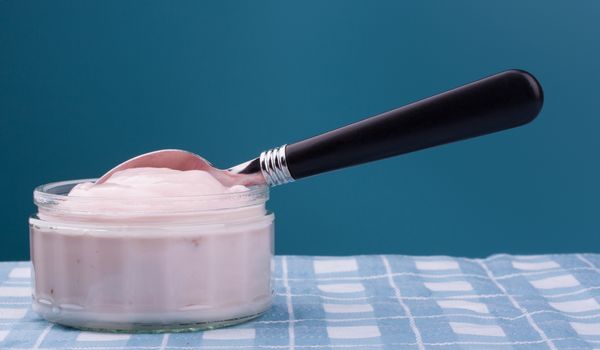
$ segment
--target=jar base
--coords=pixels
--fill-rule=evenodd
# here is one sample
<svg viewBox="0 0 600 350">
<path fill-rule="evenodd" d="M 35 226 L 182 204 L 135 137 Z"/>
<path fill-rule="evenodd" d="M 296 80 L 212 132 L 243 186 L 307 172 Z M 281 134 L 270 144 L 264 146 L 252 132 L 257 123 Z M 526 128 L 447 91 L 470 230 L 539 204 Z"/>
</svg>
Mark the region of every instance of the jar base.
<svg viewBox="0 0 600 350">
<path fill-rule="evenodd" d="M 80 324 L 76 325 L 70 325 L 66 323 L 54 322 L 61 325 L 85 331 L 112 333 L 149 333 L 153 334 L 168 333 L 176 333 L 191 332 L 209 330 L 241 324 L 256 318 L 264 314 L 266 310 L 265 311 L 252 315 L 229 320 L 220 321 L 178 324 L 164 325 L 136 324 L 131 324 L 125 325 L 119 324 L 91 325 L 89 326 Z"/>
<path fill-rule="evenodd" d="M 48 321 L 56 324 L 85 331 L 103 332 L 110 333 L 171 333 L 190 332 L 215 329 L 240 324 L 256 318 L 264 314 L 270 307 L 270 303 L 256 312 L 248 315 L 221 320 L 178 322 L 169 321 L 168 323 L 146 322 L 133 322 L 129 321 L 119 322 L 107 320 L 99 320 L 96 318 L 83 319 L 79 317 L 55 317 L 53 310 L 48 310 L 46 305 L 40 304 L 34 301 L 33 308 L 39 315 Z"/>
</svg>

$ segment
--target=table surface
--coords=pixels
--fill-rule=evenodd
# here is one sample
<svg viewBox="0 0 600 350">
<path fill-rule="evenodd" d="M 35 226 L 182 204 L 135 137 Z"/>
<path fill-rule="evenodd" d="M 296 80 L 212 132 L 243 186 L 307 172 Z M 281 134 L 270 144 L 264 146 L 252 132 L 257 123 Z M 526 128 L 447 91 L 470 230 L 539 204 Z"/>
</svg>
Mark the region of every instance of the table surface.
<svg viewBox="0 0 600 350">
<path fill-rule="evenodd" d="M 585 349 L 600 348 L 600 255 L 592 254 L 527 256 L 495 255 L 485 259 L 471 259 L 440 256 L 416 257 L 395 255 L 335 257 L 275 256 L 274 285 L 274 305 L 266 314 L 255 320 L 238 326 L 211 331 L 171 334 L 110 334 L 79 331 L 51 324 L 39 318 L 30 308 L 31 287 L 29 262 L 0 262 L 0 349 L 115 349 L 124 348 L 153 350 L 173 349 L 448 349 Z"/>
</svg>

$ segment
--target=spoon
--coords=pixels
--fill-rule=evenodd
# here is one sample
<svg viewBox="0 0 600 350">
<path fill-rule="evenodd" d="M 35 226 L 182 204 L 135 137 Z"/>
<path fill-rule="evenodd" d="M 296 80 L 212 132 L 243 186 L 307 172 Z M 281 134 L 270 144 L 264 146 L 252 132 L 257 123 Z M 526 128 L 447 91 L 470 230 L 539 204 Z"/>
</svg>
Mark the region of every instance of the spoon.
<svg viewBox="0 0 600 350">
<path fill-rule="evenodd" d="M 516 127 L 532 121 L 539 113 L 543 104 L 543 91 L 537 80 L 530 74 L 521 70 L 509 70 L 448 91 L 308 139 L 262 152 L 259 157 L 225 170 L 215 168 L 204 158 L 187 151 L 171 149 L 155 151 L 135 157 L 117 166 L 97 180 L 97 184 L 104 183 L 114 172 L 137 167 L 160 167 L 181 170 L 205 170 L 226 186 L 241 185 L 249 186 L 265 184 L 271 186 L 279 185 L 310 176 L 350 166 L 356 165 Z"/>
</svg>

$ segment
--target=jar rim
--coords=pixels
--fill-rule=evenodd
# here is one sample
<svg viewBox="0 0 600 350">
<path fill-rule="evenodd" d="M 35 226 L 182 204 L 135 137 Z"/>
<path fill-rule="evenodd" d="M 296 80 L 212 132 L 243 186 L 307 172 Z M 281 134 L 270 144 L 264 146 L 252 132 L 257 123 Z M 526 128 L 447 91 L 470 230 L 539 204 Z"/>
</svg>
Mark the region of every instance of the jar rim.
<svg viewBox="0 0 600 350">
<path fill-rule="evenodd" d="M 148 210 L 154 203 L 161 208 L 160 212 L 181 212 L 181 208 L 177 208 L 176 203 L 181 203 L 192 202 L 202 204 L 202 207 L 194 207 L 191 211 L 195 211 L 235 209 L 264 204 L 269 198 L 269 187 L 265 185 L 250 186 L 245 190 L 219 194 L 196 195 L 180 196 L 167 196 L 145 197 L 137 199 L 133 198 L 95 197 L 68 196 L 69 190 L 76 185 L 81 183 L 94 181 L 97 179 L 92 178 L 88 179 L 82 179 L 53 182 L 41 185 L 36 187 L 33 192 L 34 204 L 41 209 L 64 211 L 61 204 L 66 202 L 84 204 L 100 201 L 103 203 L 105 208 L 109 208 L 111 203 L 115 203 L 115 207 L 123 206 L 124 201 L 133 208 L 139 205 L 141 211 L 150 214 Z M 171 209 L 163 203 L 173 203 L 173 208 Z M 135 213 L 137 210 L 131 210 L 130 213 Z"/>
<path fill-rule="evenodd" d="M 86 182 L 95 182 L 98 178 L 89 178 L 87 179 L 80 179 L 60 181 L 40 185 L 34 188 L 34 195 L 36 194 L 51 199 L 59 200 L 66 197 L 73 198 L 80 198 L 93 199 L 108 200 L 115 199 L 112 197 L 108 197 L 96 196 L 92 197 L 74 196 L 68 196 L 68 192 L 61 194 L 48 192 L 59 187 L 65 187 L 69 186 L 71 188 L 78 184 Z M 247 186 L 247 190 L 230 192 L 219 194 L 193 195 L 171 196 L 143 197 L 146 199 L 161 199 L 165 200 L 172 199 L 190 199 L 194 198 L 205 199 L 217 198 L 221 199 L 229 197 L 236 198 L 240 198 L 241 195 L 248 196 L 265 193 L 268 192 L 268 186 L 264 185 Z"/>
</svg>

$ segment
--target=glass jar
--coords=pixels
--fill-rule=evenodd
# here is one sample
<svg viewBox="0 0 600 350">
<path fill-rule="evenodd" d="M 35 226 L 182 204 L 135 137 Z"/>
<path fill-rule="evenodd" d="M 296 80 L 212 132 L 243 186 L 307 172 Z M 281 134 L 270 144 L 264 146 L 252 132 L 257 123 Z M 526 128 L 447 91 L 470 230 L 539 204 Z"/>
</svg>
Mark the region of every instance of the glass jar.
<svg viewBox="0 0 600 350">
<path fill-rule="evenodd" d="M 30 218 L 30 250 L 33 269 L 33 309 L 47 320 L 76 328 L 85 329 L 136 332 L 196 330 L 236 324 L 258 316 L 270 307 L 272 295 L 271 280 L 274 226 L 274 215 L 266 211 L 265 205 L 269 195 L 268 186 L 258 186 L 239 192 L 215 195 L 164 198 L 116 199 L 66 196 L 73 186 L 91 179 L 60 182 L 40 186 L 34 190 L 34 200 L 39 212 Z"/>
</svg>

